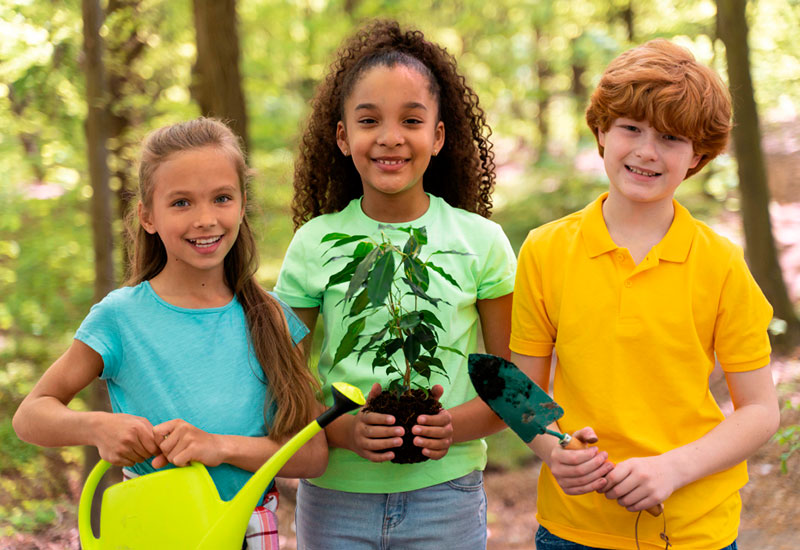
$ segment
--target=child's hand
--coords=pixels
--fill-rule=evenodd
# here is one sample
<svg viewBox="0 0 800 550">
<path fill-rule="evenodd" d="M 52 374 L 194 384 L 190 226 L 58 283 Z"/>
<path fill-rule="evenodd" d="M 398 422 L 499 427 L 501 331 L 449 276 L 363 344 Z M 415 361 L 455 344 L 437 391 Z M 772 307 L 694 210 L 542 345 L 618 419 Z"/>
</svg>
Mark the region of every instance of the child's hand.
<svg viewBox="0 0 800 550">
<path fill-rule="evenodd" d="M 437 460 L 443 458 L 447 453 L 453 441 L 453 430 L 451 414 L 446 409 L 442 409 L 437 415 L 420 415 L 417 420 L 417 424 L 412 428 L 412 432 L 415 436 L 414 445 L 422 448 L 422 454 L 432 459 Z M 443 393 L 443 386 L 436 384 L 431 390 L 431 396 L 438 401 Z"/>
<path fill-rule="evenodd" d="M 165 466 L 168 462 L 180 467 L 185 466 L 192 461 L 197 461 L 207 466 L 217 466 L 223 462 L 223 456 L 221 452 L 221 445 L 216 435 L 204 431 L 180 419 L 174 419 L 155 426 L 153 430 L 161 455 L 156 457 L 152 463 L 153 468 L 157 469 Z"/>
<path fill-rule="evenodd" d="M 360 456 L 374 462 L 382 462 L 393 459 L 395 454 L 384 450 L 401 446 L 404 429 L 399 426 L 395 426 L 395 420 L 394 416 L 371 412 L 365 412 L 361 410 L 354 418 L 350 448 Z M 381 384 L 375 383 L 369 392 L 368 401 L 382 392 Z"/>
<path fill-rule="evenodd" d="M 565 493 L 569 495 L 578 495 L 600 490 L 606 486 L 608 482 L 605 476 L 614 470 L 614 465 L 609 461 L 607 452 L 601 451 L 596 447 L 589 447 L 582 449 L 564 449 L 559 445 L 555 445 L 547 462 L 553 475 Z M 586 427 L 574 433 L 573 437 L 581 441 L 598 441 L 593 429 Z"/>
<path fill-rule="evenodd" d="M 146 418 L 120 413 L 102 413 L 97 416 L 98 424 L 95 430 L 96 436 L 94 443 L 98 450 L 100 457 L 116 466 L 130 466 L 143 461 L 160 452 L 153 433 L 153 426 Z"/>
<path fill-rule="evenodd" d="M 608 481 L 607 485 L 599 491 L 610 499 L 616 499 L 620 505 L 632 512 L 636 512 L 647 509 L 665 501 L 677 487 L 676 481 L 673 474 L 675 469 L 668 466 L 666 459 L 662 456 L 658 456 L 629 459 L 619 463 L 606 477 Z"/>
</svg>

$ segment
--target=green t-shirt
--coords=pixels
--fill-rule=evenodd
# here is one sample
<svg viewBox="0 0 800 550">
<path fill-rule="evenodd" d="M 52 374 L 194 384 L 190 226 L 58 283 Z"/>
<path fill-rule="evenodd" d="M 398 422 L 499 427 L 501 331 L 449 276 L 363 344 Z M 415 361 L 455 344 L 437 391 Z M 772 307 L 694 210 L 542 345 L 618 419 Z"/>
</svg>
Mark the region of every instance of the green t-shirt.
<svg viewBox="0 0 800 550">
<path fill-rule="evenodd" d="M 460 290 L 431 270 L 428 294 L 445 300 L 448 304 L 440 303 L 436 314 L 447 331 L 440 331 L 440 345 L 456 348 L 467 354 L 476 350 L 479 322 L 476 300 L 497 298 L 513 292 L 516 259 L 509 242 L 499 225 L 476 214 L 452 207 L 440 198 L 430 195 L 430 207 L 418 220 L 393 225 L 397 227 L 426 227 L 429 243 L 423 246 L 421 257 L 425 260 L 431 252 L 453 250 L 469 254 L 440 254 L 433 260 L 458 282 Z M 323 384 L 327 403 L 331 403 L 330 386 L 332 382 L 344 381 L 359 387 L 366 395 L 374 382 L 386 383 L 385 371 L 378 369 L 373 373 L 371 365 L 374 354 L 366 352 L 359 361 L 354 353 L 331 369 L 336 349 L 347 329 L 342 301 L 348 285 L 343 283 L 324 290 L 331 275 L 342 269 L 348 260 L 342 259 L 324 263 L 331 257 L 351 252 L 357 244 L 353 243 L 329 251 L 332 242 L 320 243 L 323 236 L 332 232 L 369 235 L 380 243 L 379 222 L 366 216 L 361 209 L 360 199 L 354 199 L 342 211 L 317 217 L 308 222 L 297 231 L 288 249 L 275 289 L 276 294 L 291 307 L 302 308 L 320 307 L 324 326 L 324 337 L 318 368 Z M 331 449 L 328 467 L 324 475 L 312 481 L 320 487 L 350 492 L 385 493 L 408 491 L 430 486 L 463 476 L 472 471 L 485 468 L 487 446 L 482 439 L 453 445 L 443 459 L 414 464 L 373 463 L 348 450 Z M 474 398 L 476 394 L 469 380 L 466 358 L 443 350 L 438 356 L 445 365 L 450 380 L 435 373 L 429 382 L 444 386 L 442 405 L 448 409 Z M 368 317 L 364 335 L 380 330 L 388 318 L 388 313 L 382 312 Z M 384 229 L 384 233 L 396 244 L 403 245 L 409 234 L 398 230 Z"/>
</svg>

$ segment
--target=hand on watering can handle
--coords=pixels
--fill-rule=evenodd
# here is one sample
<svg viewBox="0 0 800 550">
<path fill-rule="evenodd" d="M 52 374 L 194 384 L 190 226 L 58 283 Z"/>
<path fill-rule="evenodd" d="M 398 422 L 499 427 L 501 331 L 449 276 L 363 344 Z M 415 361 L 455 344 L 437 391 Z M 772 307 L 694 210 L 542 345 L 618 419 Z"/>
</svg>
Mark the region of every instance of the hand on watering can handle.
<svg viewBox="0 0 800 550">
<path fill-rule="evenodd" d="M 153 434 L 153 428 L 151 424 L 146 418 L 122 413 L 113 413 L 99 412 L 94 414 L 93 427 L 94 438 L 92 444 L 97 447 L 100 457 L 115 466 L 131 466 L 142 461 L 159 452 L 157 443 Z"/>
</svg>

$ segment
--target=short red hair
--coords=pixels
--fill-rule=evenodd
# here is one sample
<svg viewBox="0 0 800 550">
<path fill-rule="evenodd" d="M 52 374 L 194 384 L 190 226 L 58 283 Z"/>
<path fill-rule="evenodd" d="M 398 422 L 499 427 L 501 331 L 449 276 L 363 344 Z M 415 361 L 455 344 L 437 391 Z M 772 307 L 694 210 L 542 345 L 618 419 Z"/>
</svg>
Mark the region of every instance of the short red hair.
<svg viewBox="0 0 800 550">
<path fill-rule="evenodd" d="M 728 91 L 717 74 L 711 69 L 697 62 L 689 51 L 665 39 L 655 39 L 621 54 L 609 64 L 592 96 L 586 112 L 586 121 L 597 139 L 599 131 L 607 131 L 614 120 L 621 117 L 641 121 L 645 120 L 659 131 L 686 137 L 691 140 L 695 153 L 702 156 L 697 166 L 687 172 L 687 178 L 698 172 L 711 160 L 725 149 L 731 128 L 731 101 Z M 604 149 L 598 142 L 599 153 L 603 157 Z"/>
</svg>

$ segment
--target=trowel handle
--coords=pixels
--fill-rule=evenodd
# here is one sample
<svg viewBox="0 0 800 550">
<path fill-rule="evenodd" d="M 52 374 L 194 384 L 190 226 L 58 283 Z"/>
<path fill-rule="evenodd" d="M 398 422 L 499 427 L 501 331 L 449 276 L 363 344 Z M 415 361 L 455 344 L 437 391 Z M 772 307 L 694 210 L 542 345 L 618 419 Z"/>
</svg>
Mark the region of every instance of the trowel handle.
<svg viewBox="0 0 800 550">
<path fill-rule="evenodd" d="M 563 434 L 563 438 L 558 442 L 564 449 L 577 450 L 588 448 L 590 443 L 593 444 L 598 442 L 596 438 L 592 441 L 587 442 L 571 436 L 568 434 Z M 654 517 L 657 517 L 663 513 L 663 505 L 660 503 L 645 510 Z"/>
<path fill-rule="evenodd" d="M 94 537 L 91 525 L 91 520 L 92 502 L 98 485 L 105 472 L 111 467 L 110 463 L 104 460 L 100 460 L 94 467 L 90 473 L 84 485 L 80 496 L 78 513 L 79 535 L 82 548 L 86 550 L 93 550 L 99 548 L 99 539 Z"/>
</svg>

